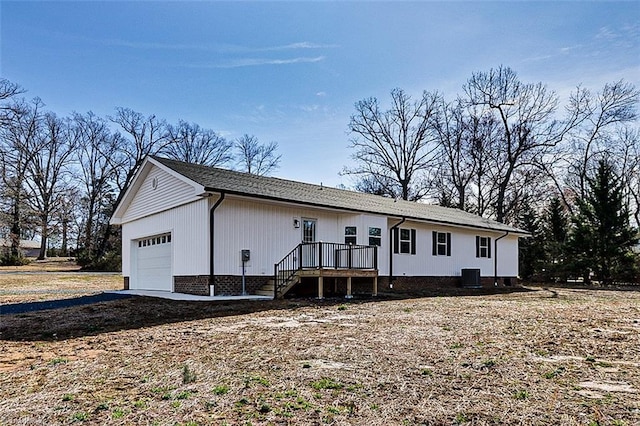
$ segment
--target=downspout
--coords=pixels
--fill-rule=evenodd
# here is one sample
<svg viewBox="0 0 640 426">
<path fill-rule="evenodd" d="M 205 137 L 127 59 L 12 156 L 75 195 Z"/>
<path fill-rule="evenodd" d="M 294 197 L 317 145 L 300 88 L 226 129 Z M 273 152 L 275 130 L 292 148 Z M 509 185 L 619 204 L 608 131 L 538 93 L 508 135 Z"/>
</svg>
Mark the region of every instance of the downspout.
<svg viewBox="0 0 640 426">
<path fill-rule="evenodd" d="M 494 286 L 496 286 L 497 288 L 498 282 L 497 270 L 498 264 L 498 255 L 497 244 L 499 240 L 509 235 L 509 231 L 505 231 L 507 232 L 503 235 L 494 240 Z"/>
<path fill-rule="evenodd" d="M 403 217 L 401 221 L 394 225 L 390 229 L 390 233 L 389 256 L 389 284 L 390 288 L 393 288 L 393 283 L 394 279 L 393 272 L 393 244 L 394 246 L 393 230 L 396 229 L 406 221 L 406 217 Z"/>
<path fill-rule="evenodd" d="M 221 191 L 220 196 L 210 210 L 209 219 L 209 232 L 210 243 L 209 247 L 210 249 L 209 282 L 209 286 L 214 285 L 214 276 L 215 278 L 214 269 L 214 213 L 217 207 L 221 204 L 225 197 L 225 193 Z M 215 292 L 215 286 L 214 289 Z"/>
</svg>

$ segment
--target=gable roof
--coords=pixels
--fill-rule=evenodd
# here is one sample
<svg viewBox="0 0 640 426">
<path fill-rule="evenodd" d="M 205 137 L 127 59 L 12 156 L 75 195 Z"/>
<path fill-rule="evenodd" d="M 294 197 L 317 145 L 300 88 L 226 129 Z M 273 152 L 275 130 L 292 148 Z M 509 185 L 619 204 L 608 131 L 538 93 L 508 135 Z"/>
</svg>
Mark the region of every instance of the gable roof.
<svg viewBox="0 0 640 426">
<path fill-rule="evenodd" d="M 389 198 L 380 196 L 271 177 L 267 177 L 218 168 L 187 163 L 175 160 L 152 156 L 150 158 L 180 175 L 201 186 L 208 192 L 232 194 L 285 202 L 290 202 L 312 206 L 325 207 L 357 212 L 379 214 L 411 220 L 424 221 L 464 227 L 508 232 L 522 236 L 530 234 L 523 230 L 460 210 L 433 205 Z"/>
</svg>

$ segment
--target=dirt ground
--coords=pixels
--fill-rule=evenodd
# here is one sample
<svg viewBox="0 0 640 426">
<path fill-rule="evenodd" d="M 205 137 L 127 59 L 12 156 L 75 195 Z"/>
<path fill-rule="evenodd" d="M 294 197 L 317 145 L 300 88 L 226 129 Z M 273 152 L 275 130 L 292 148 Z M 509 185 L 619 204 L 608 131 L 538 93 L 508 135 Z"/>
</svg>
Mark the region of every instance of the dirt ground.
<svg viewBox="0 0 640 426">
<path fill-rule="evenodd" d="M 507 294 L 401 299 L 383 298 L 346 302 L 342 300 L 291 300 L 267 302 L 177 302 L 143 297 L 35 313 L 0 316 L 0 425 L 62 424 L 255 425 L 515 425 L 640 425 L 640 292 L 562 289 L 524 289 Z"/>
</svg>

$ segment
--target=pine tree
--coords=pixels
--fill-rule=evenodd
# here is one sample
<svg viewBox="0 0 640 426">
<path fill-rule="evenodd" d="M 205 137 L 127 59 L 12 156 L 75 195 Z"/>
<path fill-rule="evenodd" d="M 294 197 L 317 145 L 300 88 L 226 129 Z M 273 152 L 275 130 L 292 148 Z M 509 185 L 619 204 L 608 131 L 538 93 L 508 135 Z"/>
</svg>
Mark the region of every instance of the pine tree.
<svg viewBox="0 0 640 426">
<path fill-rule="evenodd" d="M 544 238 L 545 258 L 546 256 L 545 269 L 549 279 L 564 281 L 565 275 L 566 248 L 569 226 L 569 219 L 560 197 L 553 197 L 544 212 L 542 225 Z"/>
<path fill-rule="evenodd" d="M 637 231 L 630 227 L 628 209 L 624 202 L 623 187 L 621 180 L 616 174 L 611 164 L 605 160 L 600 160 L 595 176 L 588 179 L 588 190 L 584 199 L 578 201 L 578 212 L 572 220 L 573 227 L 569 240 L 569 246 L 572 257 L 573 271 L 584 277 L 586 283 L 590 282 L 590 271 L 593 271 L 597 280 L 604 284 L 609 284 L 615 280 L 632 278 L 634 263 L 634 256 L 631 249 L 637 242 Z"/>
<path fill-rule="evenodd" d="M 519 243 L 519 268 L 520 276 L 525 280 L 531 280 L 536 275 L 542 271 L 545 259 L 544 243 L 542 231 L 539 218 L 533 209 L 527 205 L 523 209 L 518 219 L 518 226 L 523 229 L 531 233 L 531 237 L 521 239 Z"/>
</svg>

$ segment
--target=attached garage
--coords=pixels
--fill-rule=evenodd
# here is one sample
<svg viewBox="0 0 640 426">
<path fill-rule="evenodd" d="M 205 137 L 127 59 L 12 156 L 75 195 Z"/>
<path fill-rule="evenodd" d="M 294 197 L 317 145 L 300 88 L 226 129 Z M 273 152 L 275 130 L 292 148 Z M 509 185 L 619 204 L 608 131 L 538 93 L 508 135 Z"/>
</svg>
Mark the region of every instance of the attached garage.
<svg viewBox="0 0 640 426">
<path fill-rule="evenodd" d="M 144 290 L 173 291 L 172 261 L 171 234 L 164 234 L 137 240 L 135 249 L 134 264 L 132 269 L 136 272 L 135 277 L 132 287 L 137 289 Z"/>
</svg>

